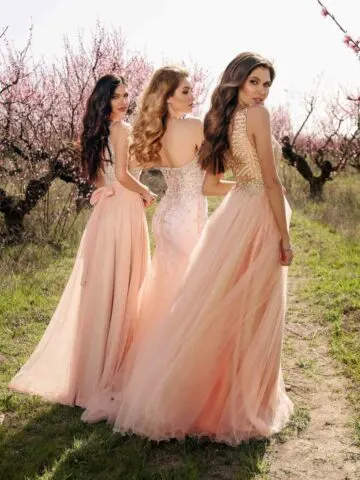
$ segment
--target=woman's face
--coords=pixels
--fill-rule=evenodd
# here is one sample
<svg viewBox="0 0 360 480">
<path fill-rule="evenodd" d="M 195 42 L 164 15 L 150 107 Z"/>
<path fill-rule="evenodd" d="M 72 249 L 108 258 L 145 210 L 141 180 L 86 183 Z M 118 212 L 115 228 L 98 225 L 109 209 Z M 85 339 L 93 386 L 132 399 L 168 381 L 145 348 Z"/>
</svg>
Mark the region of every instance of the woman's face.
<svg viewBox="0 0 360 480">
<path fill-rule="evenodd" d="M 119 120 L 123 119 L 128 109 L 129 105 L 129 96 L 127 88 L 125 85 L 121 84 L 115 90 L 112 97 L 111 102 L 111 111 L 112 109 L 111 118 L 112 121 Z"/>
<path fill-rule="evenodd" d="M 270 73 L 269 69 L 265 67 L 256 67 L 250 74 L 246 79 L 243 85 L 239 88 L 238 99 L 238 103 L 243 106 L 251 106 L 257 104 L 263 104 L 268 95 L 271 84 L 271 80 Z"/>
<path fill-rule="evenodd" d="M 180 82 L 179 85 L 172 96 L 168 98 L 167 102 L 170 112 L 176 116 L 191 112 L 193 108 L 194 100 L 194 96 L 192 92 L 192 88 L 191 84 L 187 78 L 183 78 Z"/>
</svg>

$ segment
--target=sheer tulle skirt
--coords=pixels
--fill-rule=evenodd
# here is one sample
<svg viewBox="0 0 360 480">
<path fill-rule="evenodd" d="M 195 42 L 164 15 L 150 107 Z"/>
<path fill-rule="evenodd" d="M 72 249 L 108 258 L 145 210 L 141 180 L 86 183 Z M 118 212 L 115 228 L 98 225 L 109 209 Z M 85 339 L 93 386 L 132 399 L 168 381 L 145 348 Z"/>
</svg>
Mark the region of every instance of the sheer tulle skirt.
<svg viewBox="0 0 360 480">
<path fill-rule="evenodd" d="M 139 196 L 116 183 L 96 190 L 92 197 L 92 203 L 96 204 L 90 217 L 82 238 L 73 269 L 56 310 L 37 347 L 27 362 L 10 382 L 9 387 L 14 390 L 37 395 L 51 401 L 64 404 L 86 406 L 88 400 L 99 386 L 105 387 L 111 384 L 114 375 L 123 361 L 132 340 L 139 290 L 149 264 L 149 253 L 148 234 L 143 202 Z"/>
<path fill-rule="evenodd" d="M 286 423 L 292 411 L 292 404 L 285 392 L 281 369 L 281 355 L 285 310 L 287 269 L 279 264 L 279 233 L 265 191 L 252 191 L 251 186 L 233 190 L 210 219 L 194 252 L 180 292 L 170 313 L 142 343 L 133 345 L 118 381 L 121 387 L 106 407 L 108 420 L 114 424 L 114 430 L 126 433 L 132 432 L 155 440 L 180 439 L 187 435 L 206 436 L 214 440 L 234 445 L 251 438 L 265 437 L 280 430 Z M 289 218 L 291 209 L 287 206 Z"/>
</svg>

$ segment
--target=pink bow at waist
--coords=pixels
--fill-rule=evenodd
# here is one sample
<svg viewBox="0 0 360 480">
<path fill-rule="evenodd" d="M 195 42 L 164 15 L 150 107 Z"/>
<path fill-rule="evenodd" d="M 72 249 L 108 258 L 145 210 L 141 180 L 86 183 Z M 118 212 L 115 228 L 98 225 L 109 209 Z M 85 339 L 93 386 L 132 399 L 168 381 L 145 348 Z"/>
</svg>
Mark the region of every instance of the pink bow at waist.
<svg viewBox="0 0 360 480">
<path fill-rule="evenodd" d="M 115 195 L 115 191 L 113 186 L 111 185 L 107 185 L 109 186 L 104 186 L 97 189 L 92 193 L 90 200 L 90 204 L 93 206 L 97 204 L 100 201 L 108 197 Z"/>
</svg>

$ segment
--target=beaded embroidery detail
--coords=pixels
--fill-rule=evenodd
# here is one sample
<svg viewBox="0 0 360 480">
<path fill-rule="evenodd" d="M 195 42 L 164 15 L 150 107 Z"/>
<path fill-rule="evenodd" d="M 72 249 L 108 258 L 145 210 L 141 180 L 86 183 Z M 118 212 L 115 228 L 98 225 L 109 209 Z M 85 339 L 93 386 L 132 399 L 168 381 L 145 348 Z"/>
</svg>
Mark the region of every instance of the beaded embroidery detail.
<svg viewBox="0 0 360 480">
<path fill-rule="evenodd" d="M 262 192 L 264 188 L 260 164 L 255 147 L 251 143 L 248 137 L 246 125 L 248 108 L 239 110 L 235 114 L 232 131 L 229 139 L 230 147 L 230 151 L 227 157 L 227 166 L 233 171 L 237 184 L 236 189 L 250 195 L 256 194 Z M 280 161 L 282 154 L 281 148 L 278 142 L 273 137 L 272 141 L 276 163 Z"/>
<path fill-rule="evenodd" d="M 157 167 L 162 173 L 167 185 L 167 189 L 154 215 L 152 224 L 156 242 L 157 257 L 162 263 L 162 267 L 163 271 L 170 274 L 176 266 L 171 264 L 177 261 L 174 255 L 174 232 L 179 232 L 178 239 L 188 236 L 192 237 L 196 231 L 196 239 L 204 227 L 207 217 L 207 202 L 206 198 L 202 193 L 202 189 L 205 173 L 198 164 L 197 158 L 182 167 Z M 186 257 L 188 252 L 183 252 Z"/>
</svg>

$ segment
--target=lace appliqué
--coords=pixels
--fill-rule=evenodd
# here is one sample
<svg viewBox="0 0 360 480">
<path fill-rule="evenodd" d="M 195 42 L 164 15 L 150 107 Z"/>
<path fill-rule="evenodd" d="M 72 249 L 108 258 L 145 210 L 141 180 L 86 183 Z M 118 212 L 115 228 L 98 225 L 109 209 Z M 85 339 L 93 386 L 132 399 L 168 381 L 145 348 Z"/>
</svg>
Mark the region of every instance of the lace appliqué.
<svg viewBox="0 0 360 480">
<path fill-rule="evenodd" d="M 199 166 L 196 158 L 191 162 L 181 168 L 163 167 L 158 167 L 163 174 L 167 185 L 167 189 L 154 215 L 152 224 L 156 246 L 156 255 L 163 272 L 171 275 L 177 263 L 187 257 L 194 246 L 205 224 L 207 217 L 207 198 L 201 193 L 205 174 Z"/>
</svg>

